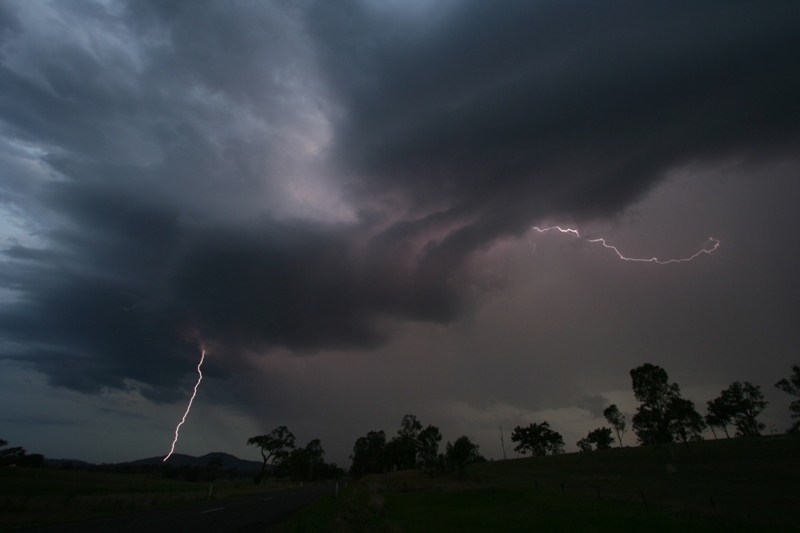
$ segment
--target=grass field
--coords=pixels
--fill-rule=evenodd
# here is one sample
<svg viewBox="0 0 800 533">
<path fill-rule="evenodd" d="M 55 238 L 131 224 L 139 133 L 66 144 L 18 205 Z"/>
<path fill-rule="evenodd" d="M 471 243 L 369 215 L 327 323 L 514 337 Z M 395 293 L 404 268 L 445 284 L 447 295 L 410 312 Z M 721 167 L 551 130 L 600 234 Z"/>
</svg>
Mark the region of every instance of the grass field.
<svg viewBox="0 0 800 533">
<path fill-rule="evenodd" d="M 510 488 L 532 486 L 589 499 L 599 499 L 635 503 L 668 510 L 676 515 L 725 518 L 740 523 L 797 525 L 800 521 L 800 437 L 796 436 L 727 439 L 690 443 L 689 448 L 679 445 L 659 448 L 647 447 L 550 457 L 545 461 L 526 459 L 475 466 L 471 472 L 473 477 L 495 486 Z"/>
<path fill-rule="evenodd" d="M 471 466 L 462 482 L 451 477 L 431 477 L 412 471 L 365 477 L 342 492 L 340 499 L 328 498 L 302 511 L 272 531 L 284 533 L 295 531 L 385 531 L 389 532 L 454 531 L 684 531 L 796 531 L 800 522 L 800 439 L 797 435 L 719 440 L 691 443 L 688 450 L 684 446 L 632 448 L 493 462 Z"/>
<path fill-rule="evenodd" d="M 39 468 L 0 468 L 0 531 L 8 531 L 20 528 L 76 520 L 82 520 L 104 515 L 153 509 L 178 505 L 211 499 L 221 499 L 283 489 L 286 485 L 272 482 L 258 487 L 250 479 L 244 479 L 239 482 L 215 482 L 210 495 L 211 482 L 191 482 L 163 478 L 158 474 L 125 474 Z"/>
</svg>

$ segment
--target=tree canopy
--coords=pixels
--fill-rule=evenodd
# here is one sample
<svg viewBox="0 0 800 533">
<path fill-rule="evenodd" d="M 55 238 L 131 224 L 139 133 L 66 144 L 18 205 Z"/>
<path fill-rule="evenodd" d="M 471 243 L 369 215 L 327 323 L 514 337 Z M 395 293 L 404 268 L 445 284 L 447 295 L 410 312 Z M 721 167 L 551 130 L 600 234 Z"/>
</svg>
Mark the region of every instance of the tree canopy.
<svg viewBox="0 0 800 533">
<path fill-rule="evenodd" d="M 712 431 L 716 439 L 716 432 L 713 428 L 718 428 L 722 429 L 726 436 L 730 438 L 727 426 L 733 423 L 732 415 L 724 397 L 720 396 L 707 402 L 707 412 L 704 419 L 707 425 Z"/>
<path fill-rule="evenodd" d="M 603 450 L 611 448 L 614 442 L 611 429 L 606 427 L 603 427 L 590 431 L 586 438 L 581 439 L 576 443 L 581 451 Z"/>
<path fill-rule="evenodd" d="M 324 452 L 320 439 L 313 439 L 304 448 L 295 448 L 291 450 L 286 458 L 279 463 L 277 470 L 280 475 L 284 475 L 294 480 L 313 480 L 320 476 L 322 468 L 325 464 L 324 459 Z"/>
<path fill-rule="evenodd" d="M 522 427 L 518 426 L 513 430 L 511 438 L 512 442 L 518 443 L 514 450 L 523 454 L 530 453 L 535 457 L 563 453 L 564 445 L 563 437 L 557 432 L 551 429 L 548 422 L 545 421 L 540 424 L 532 423 L 527 427 Z"/>
<path fill-rule="evenodd" d="M 757 417 L 769 403 L 765 401 L 759 386 L 754 385 L 747 381 L 743 382 L 733 382 L 727 389 L 721 391 L 720 396 L 708 402 L 705 421 L 709 426 L 722 428 L 728 437 L 727 425 L 732 424 L 737 428 L 736 436 L 755 436 L 760 434 L 766 425 L 757 421 Z"/>
<path fill-rule="evenodd" d="M 459 478 L 463 477 L 464 470 L 468 464 L 480 459 L 479 446 L 475 444 L 466 436 L 461 436 L 452 444 L 447 441 L 445 456 L 450 466 L 458 472 Z"/>
<path fill-rule="evenodd" d="M 279 426 L 273 430 L 270 434 L 251 437 L 247 442 L 248 445 L 255 445 L 260 448 L 261 453 L 263 460 L 261 475 L 260 479 L 263 479 L 268 461 L 272 460 L 273 464 L 286 458 L 294 447 L 295 437 L 286 426 Z"/>
<path fill-rule="evenodd" d="M 622 447 L 622 437 L 625 433 L 627 428 L 625 416 L 621 413 L 616 405 L 612 404 L 603 411 L 604 416 L 616 433 L 620 448 Z"/>
<path fill-rule="evenodd" d="M 352 476 L 357 479 L 365 475 L 372 473 L 380 473 L 384 472 L 384 456 L 386 444 L 386 433 L 382 431 L 369 431 L 366 436 L 359 437 L 356 441 L 353 448 L 353 454 L 350 456 L 351 460 L 351 467 L 350 471 Z"/>
<path fill-rule="evenodd" d="M 417 440 L 417 445 L 419 458 L 424 468 L 430 471 L 436 467 L 438 459 L 439 447 L 439 443 L 442 439 L 441 433 L 438 427 L 429 425 L 418 433 Z"/>
<path fill-rule="evenodd" d="M 702 416 L 698 413 L 693 402 L 687 399 L 679 397 L 675 397 L 669 402 L 667 417 L 669 421 L 669 429 L 672 435 L 680 439 L 686 446 L 689 440 L 702 440 L 701 434 L 706 426 Z"/>
<path fill-rule="evenodd" d="M 422 429 L 422 425 L 414 415 L 406 414 L 401 421 L 401 426 L 397 433 L 393 447 L 396 454 L 396 461 L 399 469 L 406 469 L 415 468 L 417 461 L 418 442 L 417 437 Z"/>
<path fill-rule="evenodd" d="M 678 384 L 669 384 L 667 372 L 659 366 L 647 363 L 630 371 L 634 396 L 641 403 L 632 420 L 633 429 L 642 444 L 661 444 L 673 442 L 669 416 L 669 406 L 672 401 L 680 396 L 680 390 Z"/>
</svg>

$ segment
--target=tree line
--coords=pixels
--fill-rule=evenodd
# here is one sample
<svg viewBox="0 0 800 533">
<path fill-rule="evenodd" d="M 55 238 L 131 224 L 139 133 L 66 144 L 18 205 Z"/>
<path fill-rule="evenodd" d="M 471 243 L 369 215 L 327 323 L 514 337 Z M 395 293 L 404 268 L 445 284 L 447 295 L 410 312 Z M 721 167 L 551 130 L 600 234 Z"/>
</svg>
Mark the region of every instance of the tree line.
<svg viewBox="0 0 800 533">
<path fill-rule="evenodd" d="M 634 396 L 640 403 L 630 423 L 640 445 L 657 445 L 702 440 L 701 433 L 708 427 L 717 438 L 717 430 L 729 438 L 733 429 L 735 437 L 759 435 L 765 427 L 757 418 L 767 405 L 760 387 L 749 382 L 734 382 L 706 404 L 706 415 L 701 415 L 692 401 L 682 397 L 677 383 L 670 383 L 667 372 L 659 366 L 647 363 L 630 371 Z M 439 450 L 442 436 L 438 427 L 431 425 L 424 427 L 414 415 L 405 415 L 395 436 L 388 440 L 385 431 L 371 431 L 356 440 L 351 457 L 350 473 L 355 479 L 367 474 L 415 468 L 428 472 L 454 472 L 462 476 L 467 465 L 487 460 L 480 454 L 479 446 L 465 435 L 446 443 L 443 454 Z M 335 464 L 324 462 L 324 451 L 320 439 L 313 439 L 304 447 L 295 447 L 295 437 L 286 426 L 279 426 L 269 434 L 251 437 L 246 443 L 260 448 L 263 461 L 261 473 L 254 480 L 259 483 L 270 474 L 299 481 L 313 481 L 340 478 L 346 472 Z M 545 421 L 514 428 L 511 438 L 517 452 L 537 456 L 558 454 L 564 451 L 564 438 Z M 582 451 L 609 449 L 617 442 L 622 448 L 622 439 L 627 430 L 627 421 L 616 405 L 610 405 L 602 412 L 610 427 L 595 428 L 576 443 Z M 793 422 L 787 432 L 800 432 L 800 365 L 795 364 L 789 377 L 777 382 L 774 387 L 797 398 L 789 406 Z M 9 447 L 6 440 L 0 439 L 0 466 L 42 466 L 45 459 L 42 454 L 29 454 L 21 447 Z M 202 471 L 202 477 L 218 476 L 221 465 L 209 463 Z M 173 469 L 165 468 L 163 474 L 170 477 L 177 475 Z M 103 465 L 113 469 L 120 465 Z M 225 472 L 232 477 L 239 473 Z M 149 470 L 158 467 L 142 466 Z"/>
<path fill-rule="evenodd" d="M 670 383 L 667 372 L 660 366 L 647 363 L 630 370 L 633 393 L 639 405 L 631 420 L 631 427 L 640 445 L 661 445 L 680 442 L 686 445 L 691 441 L 702 440 L 702 432 L 708 427 L 717 438 L 717 429 L 728 438 L 735 427 L 735 436 L 758 436 L 765 427 L 757 418 L 767 405 L 760 387 L 749 382 L 735 382 L 720 392 L 719 396 L 707 402 L 705 415 L 701 415 L 692 401 L 682 397 L 678 383 Z M 463 474 L 467 465 L 487 460 L 479 453 L 479 446 L 465 435 L 446 443 L 444 452 L 439 452 L 442 436 L 438 427 L 431 425 L 423 426 L 416 416 L 408 414 L 402 418 L 397 434 L 389 439 L 383 430 L 369 432 L 355 441 L 351 458 L 350 474 L 356 479 L 365 475 L 417 468 L 432 475 L 437 472 Z M 247 444 L 259 446 L 264 463 L 258 480 L 265 479 L 270 463 L 276 476 L 287 476 L 293 479 L 324 479 L 341 475 L 344 471 L 323 461 L 324 452 L 319 439 L 314 439 L 304 448 L 295 447 L 295 438 L 284 425 L 267 434 L 250 438 Z M 563 453 L 565 444 L 562 436 L 545 421 L 514 428 L 511 438 L 517 452 L 535 457 Z M 616 441 L 622 448 L 622 440 L 628 428 L 626 418 L 613 403 L 604 409 L 603 415 L 610 427 L 595 428 L 576 443 L 580 451 L 611 449 Z M 776 383 L 777 388 L 798 398 L 790 404 L 791 417 L 795 420 L 788 432 L 800 431 L 800 365 L 793 365 L 791 376 Z"/>
<path fill-rule="evenodd" d="M 446 442 L 445 453 L 439 453 L 439 444 L 443 438 L 438 427 L 431 425 L 425 426 L 413 415 L 405 415 L 396 436 L 388 440 L 384 431 L 370 431 L 354 443 L 350 473 L 355 479 L 371 473 L 381 473 L 418 467 L 430 473 L 437 471 L 452 471 L 462 475 L 467 465 L 486 460 L 479 454 L 479 447 L 466 436 L 461 436 L 452 443 Z M 337 478 L 345 473 L 334 464 L 325 464 L 323 458 L 324 452 L 319 439 L 314 439 L 304 448 L 295 447 L 295 437 L 286 426 L 278 426 L 270 434 L 251 437 L 247 444 L 257 446 L 260 450 L 263 461 L 261 473 L 255 480 L 259 483 L 272 473 L 275 477 L 286 477 L 296 480 L 317 480 Z"/>
<path fill-rule="evenodd" d="M 690 441 L 702 440 L 702 432 L 708 427 L 716 439 L 718 430 L 730 439 L 732 429 L 736 437 L 760 435 L 765 426 L 757 418 L 768 405 L 760 387 L 749 382 L 734 382 L 720 392 L 719 396 L 707 402 L 705 415 L 701 415 L 692 401 L 681 396 L 680 388 L 677 383 L 670 383 L 667 372 L 660 366 L 647 363 L 630 371 L 634 395 L 639 405 L 630 423 L 640 445 L 661 445 L 680 442 L 687 446 Z M 576 443 L 581 451 L 608 449 L 615 443 L 612 428 L 622 448 L 622 438 L 627 429 L 626 418 L 613 403 L 602 413 L 610 426 L 595 429 Z M 559 434 L 551 431 L 546 424 L 533 424 L 527 428 L 516 428 L 517 439 L 523 438 L 523 445 L 516 448 L 518 452 L 532 451 L 534 455 L 544 455 L 548 453 L 560 453 L 563 448 L 563 440 Z M 776 383 L 775 387 L 798 398 L 800 397 L 800 365 L 793 365 L 791 376 Z M 791 417 L 795 420 L 788 431 L 793 432 L 800 430 L 800 399 L 790 405 Z"/>
<path fill-rule="evenodd" d="M 8 441 L 0 438 L 0 466 L 15 466 L 38 467 L 42 465 L 45 457 L 41 454 L 28 454 L 23 447 L 8 447 Z"/>
<path fill-rule="evenodd" d="M 446 443 L 444 453 L 439 453 L 439 444 L 443 438 L 438 427 L 431 425 L 425 426 L 413 415 L 407 414 L 402 418 L 400 428 L 395 436 L 388 440 L 385 431 L 371 431 L 357 439 L 353 447 L 353 453 L 350 457 L 351 461 L 350 474 L 356 479 L 368 474 L 376 474 L 393 471 L 417 468 L 432 475 L 436 472 L 455 472 L 460 478 L 469 464 L 487 461 L 480 453 L 478 445 L 465 435 Z"/>
<path fill-rule="evenodd" d="M 324 462 L 324 450 L 320 439 L 313 439 L 304 447 L 295 447 L 295 437 L 286 426 L 279 426 L 270 433 L 266 435 L 255 436 L 248 439 L 247 444 L 257 446 L 260 450 L 263 460 L 261 473 L 255 477 L 254 481 L 258 484 L 265 480 L 270 472 L 277 477 L 288 478 L 295 481 L 315 481 L 340 478 L 345 472 L 335 464 Z M 268 464 L 273 467 L 268 471 Z"/>
</svg>

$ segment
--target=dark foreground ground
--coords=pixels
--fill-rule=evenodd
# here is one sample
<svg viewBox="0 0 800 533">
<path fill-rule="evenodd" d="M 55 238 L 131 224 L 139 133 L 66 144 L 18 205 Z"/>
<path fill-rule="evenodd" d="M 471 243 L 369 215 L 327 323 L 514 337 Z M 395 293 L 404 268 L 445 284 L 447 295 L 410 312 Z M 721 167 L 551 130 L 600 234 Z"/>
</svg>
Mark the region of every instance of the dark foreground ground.
<svg viewBox="0 0 800 533">
<path fill-rule="evenodd" d="M 269 531 L 284 533 L 298 531 L 443 532 L 614 531 L 652 532 L 715 531 L 735 532 L 800 531 L 800 434 L 723 439 L 658 447 L 640 447 L 472 464 L 462 478 L 449 474 L 408 471 L 366 476 L 342 491 L 339 498 L 324 498 L 292 515 L 287 522 Z"/>
<path fill-rule="evenodd" d="M 279 523 L 301 508 L 334 491 L 335 485 L 323 485 L 296 489 L 283 492 L 261 494 L 233 500 L 214 501 L 182 507 L 110 516 L 96 519 L 22 530 L 26 533 L 93 533 L 97 532 L 134 533 L 149 531 L 208 533 L 260 532 L 272 525 Z"/>
</svg>

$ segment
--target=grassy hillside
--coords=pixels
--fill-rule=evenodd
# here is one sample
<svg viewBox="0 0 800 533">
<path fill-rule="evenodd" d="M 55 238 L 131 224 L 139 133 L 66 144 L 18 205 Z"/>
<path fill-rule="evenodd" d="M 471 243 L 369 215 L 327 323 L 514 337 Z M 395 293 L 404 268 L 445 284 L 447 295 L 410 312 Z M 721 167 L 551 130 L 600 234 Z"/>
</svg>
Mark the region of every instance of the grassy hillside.
<svg viewBox="0 0 800 533">
<path fill-rule="evenodd" d="M 546 531 L 674 531 L 687 529 L 739 531 L 766 530 L 795 530 L 800 522 L 800 439 L 797 435 L 708 441 L 660 448 L 648 447 L 492 462 L 470 466 L 464 481 L 448 477 L 432 477 L 409 471 L 365 478 L 349 489 L 340 501 L 325 501 L 298 514 L 277 531 L 310 531 L 322 524 L 333 531 L 529 531 L 533 528 Z"/>
<path fill-rule="evenodd" d="M 797 524 L 800 519 L 800 438 L 796 436 L 780 436 L 727 439 L 690 443 L 688 449 L 684 446 L 628 448 L 589 453 L 579 453 L 539 459 L 522 459 L 478 465 L 471 469 L 471 476 L 492 485 L 508 488 L 535 487 L 581 497 L 628 502 L 666 509 L 677 514 L 722 517 L 761 524 Z"/>
</svg>

